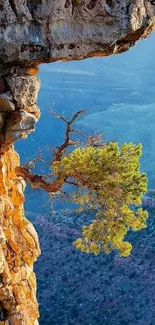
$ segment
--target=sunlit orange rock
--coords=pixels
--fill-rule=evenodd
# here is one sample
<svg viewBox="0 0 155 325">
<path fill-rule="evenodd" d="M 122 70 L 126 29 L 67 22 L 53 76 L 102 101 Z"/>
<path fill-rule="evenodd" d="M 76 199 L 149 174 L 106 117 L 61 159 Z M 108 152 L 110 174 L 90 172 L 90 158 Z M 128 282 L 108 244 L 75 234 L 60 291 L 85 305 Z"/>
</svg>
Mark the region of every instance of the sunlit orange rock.
<svg viewBox="0 0 155 325">
<path fill-rule="evenodd" d="M 0 239 L 0 294 L 1 308 L 5 308 L 9 313 L 9 320 L 11 325 L 36 325 L 39 314 L 38 311 L 38 304 L 36 300 L 36 279 L 33 270 L 33 264 L 40 253 L 40 249 L 36 232 L 32 224 L 25 218 L 23 205 L 24 201 L 24 196 L 23 192 L 25 188 L 25 183 L 23 180 L 16 176 L 15 169 L 20 164 L 18 154 L 14 151 L 14 147 L 12 145 L 9 149 L 3 152 L 0 157 Z M 7 325 L 7 321 L 1 323 Z"/>
<path fill-rule="evenodd" d="M 37 67 L 31 67 L 27 69 L 27 71 L 28 75 L 32 76 L 36 75 L 39 71 L 39 68 Z"/>
</svg>

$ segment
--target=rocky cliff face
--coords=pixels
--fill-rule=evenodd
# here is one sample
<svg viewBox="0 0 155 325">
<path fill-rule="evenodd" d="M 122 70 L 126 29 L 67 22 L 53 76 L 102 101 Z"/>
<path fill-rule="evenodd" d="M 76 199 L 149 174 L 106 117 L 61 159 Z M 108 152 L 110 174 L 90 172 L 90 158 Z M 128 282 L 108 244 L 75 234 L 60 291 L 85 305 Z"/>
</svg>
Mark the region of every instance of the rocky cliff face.
<svg viewBox="0 0 155 325">
<path fill-rule="evenodd" d="M 31 325 L 37 324 L 38 312 L 38 305 L 36 299 L 36 283 L 35 276 L 33 272 L 33 263 L 37 258 L 40 252 L 37 234 L 31 223 L 25 218 L 24 211 L 24 195 L 25 183 L 23 179 L 17 176 L 15 170 L 20 164 L 19 156 L 14 150 L 13 144 L 19 137 L 24 138 L 33 130 L 36 122 L 40 115 L 38 107 L 36 105 L 38 91 L 40 87 L 40 82 L 38 78 L 30 75 L 29 70 L 23 75 L 14 75 L 1 79 L 0 100 L 0 195 L 0 321 L 4 320 L 9 318 L 11 324 L 23 324 Z"/>
<path fill-rule="evenodd" d="M 6 74 L 7 69 L 14 66 L 21 65 L 19 66 L 32 65 L 41 62 L 47 62 L 61 59 L 66 60 L 78 59 L 98 55 L 109 55 L 115 53 L 119 53 L 128 50 L 130 46 L 133 46 L 138 39 L 146 37 L 153 30 L 155 23 L 155 8 L 154 1 L 148 0 L 52 0 L 1 0 L 0 7 L 0 25 L 1 29 L 0 38 L 0 70 Z"/>
<path fill-rule="evenodd" d="M 38 305 L 36 301 L 36 282 L 35 275 L 33 271 L 33 263 L 36 259 L 40 251 L 38 241 L 37 235 L 32 225 L 24 216 L 24 206 L 23 208 L 24 197 L 23 193 L 25 186 L 25 182 L 16 176 L 15 170 L 16 166 L 19 166 L 19 156 L 14 150 L 12 146 L 1 156 L 0 163 L 0 189 L 1 193 L 0 202 L 0 280 L 0 292 L 1 310 L 7 311 L 7 317 L 10 317 L 11 324 L 35 324 L 35 322 L 38 317 Z"/>
<path fill-rule="evenodd" d="M 104 56 L 125 51 L 134 45 L 136 41 L 149 35 L 155 26 L 155 7 L 152 1 L 142 0 L 23 0 L 0 0 L 0 116 L 0 323 L 15 325 L 36 325 L 38 316 L 38 305 L 36 301 L 36 283 L 33 271 L 33 264 L 40 252 L 37 235 L 33 227 L 25 217 L 23 204 L 25 183 L 22 178 L 17 177 L 15 170 L 20 163 L 18 155 L 14 150 L 13 143 L 19 138 L 25 138 L 33 130 L 40 115 L 39 110 L 36 104 L 40 83 L 36 76 L 38 63 L 60 60 L 66 60 L 79 59 L 94 56 Z"/>
</svg>

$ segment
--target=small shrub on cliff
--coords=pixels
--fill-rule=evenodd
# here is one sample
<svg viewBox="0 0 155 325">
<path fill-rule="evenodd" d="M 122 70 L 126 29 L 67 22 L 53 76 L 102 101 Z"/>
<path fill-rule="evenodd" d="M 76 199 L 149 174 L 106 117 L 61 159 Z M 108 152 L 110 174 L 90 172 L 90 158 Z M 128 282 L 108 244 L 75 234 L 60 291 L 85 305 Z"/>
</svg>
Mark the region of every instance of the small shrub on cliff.
<svg viewBox="0 0 155 325">
<path fill-rule="evenodd" d="M 96 214 L 95 219 L 90 225 L 83 227 L 82 232 L 82 238 L 77 239 L 74 244 L 77 248 L 84 252 L 98 254 L 102 251 L 109 253 L 116 248 L 121 256 L 125 256 L 129 255 L 132 247 L 129 242 L 124 241 L 124 237 L 130 229 L 137 231 L 146 227 L 146 221 L 148 214 L 140 208 L 134 209 L 130 207 L 133 205 L 137 206 L 141 204 L 141 199 L 142 195 L 147 189 L 147 179 L 146 175 L 140 172 L 140 168 L 139 159 L 141 155 L 142 145 L 126 144 L 119 148 L 118 144 L 113 142 L 106 145 L 100 148 L 91 146 L 83 147 L 75 149 L 69 154 L 64 156 L 60 161 L 55 161 L 52 165 L 52 169 L 56 177 L 66 177 L 75 181 L 77 185 L 76 190 L 72 195 L 72 200 L 80 205 L 81 209 L 94 209 Z"/>
<path fill-rule="evenodd" d="M 134 231 L 140 230 L 146 227 L 146 221 L 149 214 L 141 208 L 141 201 L 142 195 L 147 191 L 147 175 L 140 172 L 140 157 L 142 153 L 142 144 L 135 145 L 131 143 L 125 144 L 120 147 L 117 142 L 106 143 L 102 141 L 102 137 L 84 137 L 85 141 L 80 144 L 76 141 L 71 140 L 72 133 L 78 133 L 83 136 L 78 130 L 73 129 L 72 125 L 75 120 L 84 111 L 78 111 L 69 121 L 55 113 L 55 116 L 62 119 L 66 124 L 65 141 L 55 150 L 51 164 L 52 173 L 48 180 L 43 176 L 37 175 L 33 175 L 29 167 L 35 163 L 18 167 L 17 173 L 29 181 L 33 188 L 41 188 L 50 193 L 52 197 L 60 195 L 61 198 L 66 198 L 66 194 L 63 189 L 64 184 L 71 184 L 74 188 L 71 194 L 67 194 L 72 201 L 80 205 L 80 211 L 86 210 L 94 210 L 95 219 L 92 223 L 82 228 L 82 237 L 76 240 L 73 244 L 80 250 L 87 253 L 92 253 L 96 255 L 103 251 L 109 253 L 114 250 L 117 250 L 121 256 L 127 256 L 131 253 L 132 246 L 130 242 L 125 241 L 125 237 L 130 229 Z M 69 152 L 65 151 L 73 145 L 73 150 Z"/>
</svg>

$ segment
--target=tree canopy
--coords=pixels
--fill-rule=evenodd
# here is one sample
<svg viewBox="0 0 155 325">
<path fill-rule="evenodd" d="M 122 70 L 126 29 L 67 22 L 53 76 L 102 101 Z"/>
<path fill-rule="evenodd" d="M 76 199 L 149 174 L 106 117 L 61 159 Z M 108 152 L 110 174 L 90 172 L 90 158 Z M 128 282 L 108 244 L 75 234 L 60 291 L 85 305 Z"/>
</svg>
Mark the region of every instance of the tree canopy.
<svg viewBox="0 0 155 325">
<path fill-rule="evenodd" d="M 44 176 L 37 175 L 33 175 L 28 166 L 19 167 L 16 172 L 30 182 L 33 188 L 42 188 L 54 196 L 56 193 L 62 195 L 64 184 L 69 184 L 73 187 L 72 192 L 69 196 L 72 201 L 80 206 L 80 211 L 94 211 L 94 221 L 82 228 L 82 236 L 75 241 L 74 245 L 83 252 L 98 254 L 103 251 L 109 253 L 114 250 L 118 251 L 120 256 L 128 256 L 132 248 L 132 244 L 124 239 L 129 230 L 137 231 L 146 227 L 146 221 L 149 214 L 141 208 L 142 196 L 147 190 L 147 177 L 145 173 L 141 173 L 140 168 L 140 159 L 142 152 L 142 144 L 125 143 L 119 148 L 118 142 L 114 141 L 107 143 L 102 140 L 101 136 L 84 137 L 86 140 L 80 143 L 76 141 L 71 140 L 72 133 L 81 133 L 71 127 L 75 120 L 83 111 L 75 113 L 72 119 L 67 121 L 64 117 L 54 114 L 63 120 L 66 124 L 65 140 L 59 147 L 55 149 L 51 165 L 52 176 L 47 181 Z M 73 145 L 73 150 L 65 151 Z"/>
</svg>

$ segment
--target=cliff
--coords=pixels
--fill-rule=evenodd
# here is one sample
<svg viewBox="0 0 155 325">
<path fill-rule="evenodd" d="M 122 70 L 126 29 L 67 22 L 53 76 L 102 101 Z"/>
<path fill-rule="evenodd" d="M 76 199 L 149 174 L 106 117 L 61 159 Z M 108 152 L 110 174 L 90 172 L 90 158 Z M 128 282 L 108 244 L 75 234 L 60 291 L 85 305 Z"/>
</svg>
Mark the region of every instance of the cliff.
<svg viewBox="0 0 155 325">
<path fill-rule="evenodd" d="M 40 82 L 36 75 L 39 63 L 60 60 L 69 60 L 86 58 L 94 56 L 104 56 L 122 52 L 128 50 L 137 40 L 147 37 L 155 27 L 155 7 L 151 1 L 143 0 L 66 0 L 1 0 L 0 7 L 0 25 L 1 29 L 0 36 L 0 218 L 0 320 L 5 324 L 18 325 L 36 325 L 38 316 L 38 305 L 36 299 L 36 283 L 33 271 L 33 263 L 40 253 L 37 235 L 33 227 L 24 216 L 24 192 L 25 184 L 23 179 L 17 176 L 15 170 L 20 164 L 19 157 L 14 150 L 13 143 L 19 138 L 25 138 L 33 130 L 40 115 L 37 105 L 37 96 L 40 86 Z"/>
<path fill-rule="evenodd" d="M 25 183 L 23 180 L 16 177 L 15 169 L 19 164 L 19 157 L 11 145 L 10 148 L 1 156 L 0 165 L 0 189 L 1 193 L 0 202 L 0 269 L 1 276 L 0 281 L 1 320 L 5 319 L 4 310 L 7 311 L 6 318 L 10 316 L 10 320 L 11 324 L 35 324 L 35 320 L 38 318 L 38 305 L 36 299 L 36 282 L 35 275 L 33 271 L 33 263 L 36 259 L 40 251 L 39 248 L 37 235 L 32 225 L 24 216 L 24 206 L 23 208 L 24 197 L 23 192 L 25 187 Z"/>
<path fill-rule="evenodd" d="M 34 129 L 34 126 L 39 116 L 39 110 L 36 105 L 37 95 L 40 86 L 40 82 L 38 78 L 34 76 L 29 76 L 25 71 L 25 75 L 19 76 L 16 75 L 8 77 L 1 82 L 1 86 L 0 103 L 0 127 L 1 137 L 0 160 L 0 274 L 0 303 L 0 321 L 10 318 L 10 323 L 14 325 L 23 324 L 36 324 L 36 320 L 39 316 L 38 311 L 38 305 L 36 299 L 36 284 L 35 275 L 33 271 L 33 263 L 37 258 L 40 252 L 37 234 L 31 223 L 25 218 L 24 211 L 24 195 L 25 183 L 23 179 L 17 176 L 15 170 L 20 164 L 20 160 L 18 154 L 14 151 L 13 142 L 20 137 L 25 138 L 28 133 Z"/>
</svg>

